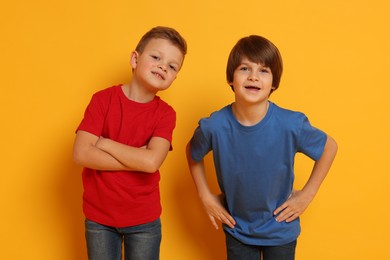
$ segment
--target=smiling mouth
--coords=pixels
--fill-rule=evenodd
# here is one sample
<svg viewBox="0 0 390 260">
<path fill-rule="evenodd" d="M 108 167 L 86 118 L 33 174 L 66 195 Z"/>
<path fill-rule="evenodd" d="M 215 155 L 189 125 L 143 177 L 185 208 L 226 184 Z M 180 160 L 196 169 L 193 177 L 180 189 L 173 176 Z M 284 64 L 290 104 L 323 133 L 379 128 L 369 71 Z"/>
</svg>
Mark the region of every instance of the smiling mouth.
<svg viewBox="0 0 390 260">
<path fill-rule="evenodd" d="M 165 77 L 161 74 L 157 72 L 152 72 L 152 74 L 164 80 L 165 80 Z"/>
<path fill-rule="evenodd" d="M 245 86 L 245 89 L 254 90 L 260 90 L 260 88 L 255 86 Z"/>
</svg>

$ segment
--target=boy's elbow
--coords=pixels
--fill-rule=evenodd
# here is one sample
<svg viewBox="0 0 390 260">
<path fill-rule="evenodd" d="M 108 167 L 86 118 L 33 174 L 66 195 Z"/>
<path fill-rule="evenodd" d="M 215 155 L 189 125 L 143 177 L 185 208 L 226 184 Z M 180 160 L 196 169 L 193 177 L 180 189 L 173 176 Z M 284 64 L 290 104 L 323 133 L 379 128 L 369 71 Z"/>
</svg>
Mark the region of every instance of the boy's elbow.
<svg viewBox="0 0 390 260">
<path fill-rule="evenodd" d="M 88 149 L 86 149 L 82 146 L 76 145 L 78 146 L 74 146 L 72 156 L 73 162 L 77 164 L 78 165 L 82 166 L 86 166 L 88 162 Z"/>
<path fill-rule="evenodd" d="M 158 171 L 162 164 L 163 163 L 154 158 L 149 158 L 151 159 L 147 159 L 144 163 L 141 170 L 144 172 L 149 173 L 154 173 Z"/>
<path fill-rule="evenodd" d="M 142 169 L 144 172 L 149 173 L 154 173 L 158 171 L 159 169 L 160 168 L 155 165 L 147 165 L 146 167 Z"/>
<path fill-rule="evenodd" d="M 326 146 L 326 150 L 330 152 L 332 155 L 333 153 L 333 157 L 336 156 L 338 148 L 337 142 L 331 137 L 329 135 L 327 138 Z"/>
<path fill-rule="evenodd" d="M 329 144 L 332 148 L 334 150 L 337 152 L 338 148 L 338 144 L 337 143 L 332 137 L 328 136 L 328 140 Z"/>
<path fill-rule="evenodd" d="M 73 150 L 72 158 L 74 163 L 77 163 L 75 164 L 79 165 L 83 166 L 84 158 L 82 153 L 75 149 L 76 150 Z"/>
</svg>

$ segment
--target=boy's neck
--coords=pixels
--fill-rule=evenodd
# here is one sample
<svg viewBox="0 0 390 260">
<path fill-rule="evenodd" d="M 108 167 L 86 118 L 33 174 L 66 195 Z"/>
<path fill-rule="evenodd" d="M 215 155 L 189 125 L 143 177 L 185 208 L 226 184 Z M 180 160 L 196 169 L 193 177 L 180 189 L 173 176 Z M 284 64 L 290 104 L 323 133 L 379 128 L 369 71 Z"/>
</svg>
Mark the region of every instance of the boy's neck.
<svg viewBox="0 0 390 260">
<path fill-rule="evenodd" d="M 130 100 L 140 103 L 147 103 L 151 101 L 155 98 L 156 95 L 157 94 L 146 90 L 143 88 L 137 87 L 137 85 L 133 83 L 128 83 L 130 84 L 126 84 L 122 85 L 122 90 L 126 97 Z"/>
<path fill-rule="evenodd" d="M 232 108 L 233 114 L 235 117 L 242 125 L 247 126 L 252 126 L 257 124 L 266 116 L 268 109 L 269 105 L 269 101 L 267 99 L 267 101 L 260 104 L 255 104 L 245 105 L 235 102 L 232 104 Z"/>
</svg>

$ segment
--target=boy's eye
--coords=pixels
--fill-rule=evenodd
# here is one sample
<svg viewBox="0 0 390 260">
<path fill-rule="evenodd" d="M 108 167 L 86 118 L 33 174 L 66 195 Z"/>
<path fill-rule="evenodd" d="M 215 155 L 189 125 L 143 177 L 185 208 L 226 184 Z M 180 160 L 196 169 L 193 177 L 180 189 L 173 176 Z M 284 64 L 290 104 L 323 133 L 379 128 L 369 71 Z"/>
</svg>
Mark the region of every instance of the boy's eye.
<svg viewBox="0 0 390 260">
<path fill-rule="evenodd" d="M 262 71 L 260 72 L 264 73 L 268 73 L 271 71 L 268 69 L 264 68 L 260 70 Z"/>
<path fill-rule="evenodd" d="M 159 57 L 155 55 L 151 55 L 152 58 L 156 60 L 160 59 L 159 58 Z"/>
<path fill-rule="evenodd" d="M 246 67 L 241 67 L 240 70 L 243 71 L 248 71 L 248 68 Z"/>
<path fill-rule="evenodd" d="M 169 67 L 176 72 L 177 70 L 177 69 L 174 65 L 170 65 Z"/>
</svg>

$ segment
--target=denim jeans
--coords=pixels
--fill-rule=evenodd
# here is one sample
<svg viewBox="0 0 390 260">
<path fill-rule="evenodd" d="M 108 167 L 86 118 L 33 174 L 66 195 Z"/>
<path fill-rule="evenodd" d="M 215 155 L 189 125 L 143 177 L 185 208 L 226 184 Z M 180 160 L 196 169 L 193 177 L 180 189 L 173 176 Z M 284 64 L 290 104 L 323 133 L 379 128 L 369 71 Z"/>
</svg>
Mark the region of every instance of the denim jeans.
<svg viewBox="0 0 390 260">
<path fill-rule="evenodd" d="M 256 246 L 244 244 L 229 234 L 230 233 L 225 232 L 226 239 L 227 255 L 227 260 L 257 260 L 261 259 L 266 260 L 295 260 L 295 250 L 297 241 L 296 240 L 292 242 L 285 245 L 277 246 Z"/>
<path fill-rule="evenodd" d="M 88 257 L 89 260 L 122 260 L 122 241 L 124 245 L 125 260 L 158 260 L 159 258 L 160 245 L 162 236 L 161 231 L 161 222 L 159 218 L 155 221 L 140 225 L 122 228 L 118 228 L 105 226 L 89 220 L 85 220 L 85 232 L 87 245 Z"/>
</svg>

